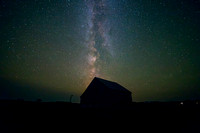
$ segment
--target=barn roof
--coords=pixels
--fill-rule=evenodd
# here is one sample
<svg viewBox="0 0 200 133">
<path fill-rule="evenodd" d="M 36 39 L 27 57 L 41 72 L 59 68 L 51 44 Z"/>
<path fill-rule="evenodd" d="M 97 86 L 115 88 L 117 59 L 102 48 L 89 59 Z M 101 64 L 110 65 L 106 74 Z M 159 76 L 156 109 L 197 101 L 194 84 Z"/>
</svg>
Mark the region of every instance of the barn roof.
<svg viewBox="0 0 200 133">
<path fill-rule="evenodd" d="M 115 82 L 110 81 L 96 77 L 95 76 L 94 80 L 97 80 L 103 84 L 110 89 L 115 90 L 119 90 L 119 91 L 131 93 L 131 92 L 119 84 Z"/>
</svg>

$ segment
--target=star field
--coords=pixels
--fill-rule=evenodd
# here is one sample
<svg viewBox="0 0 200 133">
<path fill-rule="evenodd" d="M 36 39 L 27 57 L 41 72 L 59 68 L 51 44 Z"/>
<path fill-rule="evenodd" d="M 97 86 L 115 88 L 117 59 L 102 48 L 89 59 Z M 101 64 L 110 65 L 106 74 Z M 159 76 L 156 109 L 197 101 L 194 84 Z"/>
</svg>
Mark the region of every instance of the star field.
<svg viewBox="0 0 200 133">
<path fill-rule="evenodd" d="M 22 90 L 17 90 L 9 95 L 8 97 L 18 98 L 19 96 L 34 99 L 38 97 L 48 100 L 64 100 L 72 94 L 74 95 L 74 101 L 79 103 L 79 97 L 93 78 L 96 76 L 117 82 L 133 92 L 133 101 L 151 101 L 155 100 L 162 101 L 175 100 L 200 99 L 200 47 L 199 43 L 200 29 L 200 2 L 197 0 L 177 0 L 159 1 L 147 0 L 86 0 L 82 1 L 78 0 L 36 0 L 30 1 L 20 0 L 16 1 L 12 0 L 0 0 L 0 78 L 19 83 L 19 84 L 33 86 L 41 89 L 36 89 L 37 94 L 30 94 L 22 95 Z M 56 96 L 48 95 L 44 97 L 38 94 L 42 89 L 40 88 L 45 88 L 45 92 L 52 91 L 60 93 L 65 95 Z M 5 97 L 2 93 L 1 97 Z"/>
</svg>

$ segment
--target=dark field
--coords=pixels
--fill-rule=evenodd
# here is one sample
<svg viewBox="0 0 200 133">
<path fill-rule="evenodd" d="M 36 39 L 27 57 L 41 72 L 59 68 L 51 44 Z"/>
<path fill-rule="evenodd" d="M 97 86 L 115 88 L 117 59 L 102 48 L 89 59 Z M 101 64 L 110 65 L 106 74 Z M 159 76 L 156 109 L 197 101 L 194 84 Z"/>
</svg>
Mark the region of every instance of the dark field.
<svg viewBox="0 0 200 133">
<path fill-rule="evenodd" d="M 18 101 L 0 101 L 0 133 L 9 132 L 42 132 L 40 131 L 49 132 L 51 131 L 56 132 L 73 132 L 77 131 L 82 132 L 86 131 L 99 132 L 97 131 L 105 132 L 109 131 L 114 132 L 118 131 L 125 132 L 168 132 L 178 132 L 176 133 L 186 132 L 190 133 L 195 132 L 200 132 L 200 107 L 199 102 L 195 101 L 184 102 L 182 105 L 180 102 L 167 102 L 169 103 L 161 102 L 139 103 L 133 103 L 130 105 L 125 106 L 101 107 L 85 107 L 79 104 L 63 102 L 34 102 L 22 101 Z"/>
</svg>

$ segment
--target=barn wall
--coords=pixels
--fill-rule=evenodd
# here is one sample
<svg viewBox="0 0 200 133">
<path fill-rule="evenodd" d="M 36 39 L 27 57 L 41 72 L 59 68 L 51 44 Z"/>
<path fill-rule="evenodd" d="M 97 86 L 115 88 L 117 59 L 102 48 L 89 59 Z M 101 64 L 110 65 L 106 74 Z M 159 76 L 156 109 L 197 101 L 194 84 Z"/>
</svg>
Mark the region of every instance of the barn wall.
<svg viewBox="0 0 200 133">
<path fill-rule="evenodd" d="M 131 103 L 132 101 L 132 97 L 131 92 L 115 90 L 108 88 L 102 83 L 97 80 L 93 80 L 81 97 L 81 104 L 99 105 L 101 104 L 102 105 L 119 104 L 124 104 Z"/>
</svg>

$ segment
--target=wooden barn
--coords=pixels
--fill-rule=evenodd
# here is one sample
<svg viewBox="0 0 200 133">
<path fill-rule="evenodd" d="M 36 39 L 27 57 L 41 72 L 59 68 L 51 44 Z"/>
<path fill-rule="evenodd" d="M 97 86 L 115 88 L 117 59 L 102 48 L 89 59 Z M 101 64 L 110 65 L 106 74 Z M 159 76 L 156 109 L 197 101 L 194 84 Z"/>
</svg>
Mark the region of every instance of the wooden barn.
<svg viewBox="0 0 200 133">
<path fill-rule="evenodd" d="M 81 96 L 80 99 L 80 103 L 83 104 L 98 105 L 102 105 L 119 104 L 127 104 L 132 102 L 132 93 L 128 90 L 122 86 L 115 82 L 113 82 L 99 78 L 95 77 L 84 92 Z"/>
</svg>

